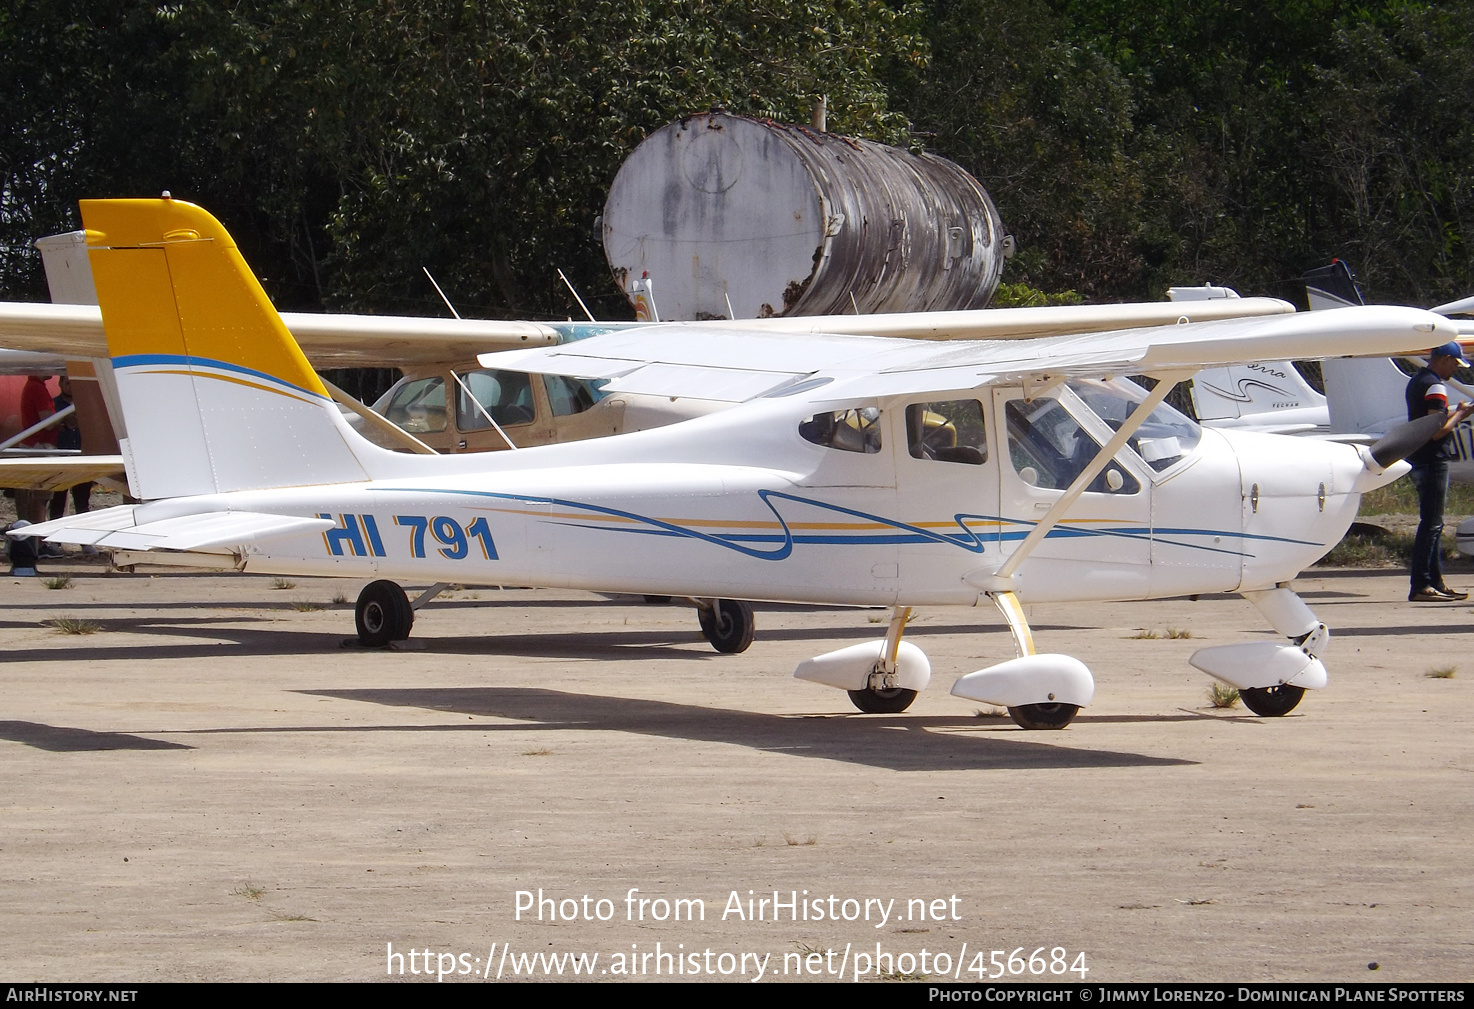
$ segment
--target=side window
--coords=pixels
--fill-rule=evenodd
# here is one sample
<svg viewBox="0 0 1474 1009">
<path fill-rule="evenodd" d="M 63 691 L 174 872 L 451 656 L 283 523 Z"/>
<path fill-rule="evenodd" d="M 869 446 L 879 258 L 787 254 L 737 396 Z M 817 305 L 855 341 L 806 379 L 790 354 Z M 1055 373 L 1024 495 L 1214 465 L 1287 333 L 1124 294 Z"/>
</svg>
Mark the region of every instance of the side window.
<svg viewBox="0 0 1474 1009">
<path fill-rule="evenodd" d="M 1025 483 L 1042 488 L 1063 490 L 1069 487 L 1100 450 L 1101 446 L 1084 430 L 1055 398 L 1039 398 L 1029 402 L 1010 400 L 1005 409 L 1010 457 L 1014 469 Z M 1140 490 L 1140 482 L 1113 459 L 1086 488 L 1087 492 L 1133 494 Z"/>
<path fill-rule="evenodd" d="M 408 382 L 394 394 L 387 405 L 384 412 L 386 419 L 408 432 L 413 434 L 445 431 L 447 424 L 446 404 L 444 380 L 439 376 Z"/>
<path fill-rule="evenodd" d="M 906 424 L 910 456 L 916 458 L 974 465 L 980 465 L 988 459 L 982 405 L 978 400 L 967 399 L 913 404 L 906 408 Z"/>
<path fill-rule="evenodd" d="M 499 370 L 477 370 L 460 375 L 471 395 L 458 385 L 456 399 L 456 424 L 460 431 L 471 431 L 488 429 L 492 426 L 477 404 L 484 408 L 499 425 L 505 427 L 531 423 L 535 418 L 535 408 L 529 376 L 525 373 Z"/>
<path fill-rule="evenodd" d="M 590 382 L 556 375 L 543 375 L 543 381 L 553 415 L 557 417 L 572 415 L 586 411 L 601 399 L 602 395 Z"/>
<path fill-rule="evenodd" d="M 805 440 L 815 444 L 840 450 L 874 455 L 880 451 L 882 442 L 879 421 L 882 412 L 875 406 L 814 415 L 799 424 L 799 433 Z"/>
</svg>

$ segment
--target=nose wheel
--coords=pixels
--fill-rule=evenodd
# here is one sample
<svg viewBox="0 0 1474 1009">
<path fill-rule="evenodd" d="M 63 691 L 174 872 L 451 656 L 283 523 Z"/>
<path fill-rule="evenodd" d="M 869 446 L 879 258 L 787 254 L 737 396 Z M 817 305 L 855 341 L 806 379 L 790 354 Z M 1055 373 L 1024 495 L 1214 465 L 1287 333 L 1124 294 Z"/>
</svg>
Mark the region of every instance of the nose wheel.
<svg viewBox="0 0 1474 1009">
<path fill-rule="evenodd" d="M 356 604 L 355 617 L 356 627 L 361 644 L 371 647 L 383 647 L 395 641 L 408 639 L 414 620 L 414 610 L 405 592 L 397 583 L 387 580 L 378 580 L 367 585 L 361 592 Z"/>
</svg>

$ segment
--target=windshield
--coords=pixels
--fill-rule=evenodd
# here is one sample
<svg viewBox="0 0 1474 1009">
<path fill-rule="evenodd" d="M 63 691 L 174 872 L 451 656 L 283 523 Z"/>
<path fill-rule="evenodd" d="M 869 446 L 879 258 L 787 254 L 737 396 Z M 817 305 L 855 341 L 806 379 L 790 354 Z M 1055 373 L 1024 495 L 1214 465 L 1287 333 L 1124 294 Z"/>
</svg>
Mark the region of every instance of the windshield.
<svg viewBox="0 0 1474 1009">
<path fill-rule="evenodd" d="M 1196 423 L 1166 403 L 1161 403 L 1128 440 L 1128 444 L 1153 470 L 1160 472 L 1169 468 L 1190 454 L 1201 439 L 1201 429 Z M 1113 430 L 1118 430 L 1149 394 L 1142 387 L 1127 379 L 1118 378 L 1111 380 L 1073 380 L 1067 386 L 1103 421 Z"/>
</svg>

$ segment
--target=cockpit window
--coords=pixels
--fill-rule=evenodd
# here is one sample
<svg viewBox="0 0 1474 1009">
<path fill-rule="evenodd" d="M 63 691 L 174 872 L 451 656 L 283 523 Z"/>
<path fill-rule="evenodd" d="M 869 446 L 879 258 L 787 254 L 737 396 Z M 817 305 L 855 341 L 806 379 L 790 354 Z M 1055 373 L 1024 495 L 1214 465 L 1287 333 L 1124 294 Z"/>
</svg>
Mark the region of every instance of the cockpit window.
<svg viewBox="0 0 1474 1009">
<path fill-rule="evenodd" d="M 978 400 L 967 399 L 911 404 L 905 409 L 909 454 L 915 458 L 976 465 L 982 465 L 987 459 L 986 438 L 982 405 Z"/>
<path fill-rule="evenodd" d="M 1193 421 L 1166 403 L 1161 403 L 1128 440 L 1128 445 L 1149 465 L 1158 472 L 1168 469 L 1191 453 L 1201 440 L 1201 428 Z M 1068 387 L 1103 421 L 1114 430 L 1118 430 L 1148 395 L 1147 391 L 1129 379 L 1119 378 L 1110 381 L 1094 380 L 1076 380 L 1068 383 Z"/>
<path fill-rule="evenodd" d="M 1040 397 L 1028 402 L 1021 400 L 1008 401 L 1005 411 L 1011 462 L 1023 483 L 1041 488 L 1063 490 L 1069 487 L 1098 453 L 1101 447 L 1064 408 L 1057 399 Z M 1092 493 L 1134 494 L 1140 490 L 1140 482 L 1113 459 L 1085 489 Z"/>
<path fill-rule="evenodd" d="M 391 422 L 412 434 L 428 433 L 444 431 L 447 425 L 446 402 L 444 380 L 438 376 L 407 382 L 395 392 L 384 409 L 384 415 Z"/>
<path fill-rule="evenodd" d="M 814 415 L 799 424 L 799 433 L 805 440 L 815 444 L 844 451 L 868 454 L 874 454 L 880 451 L 882 442 L 879 421 L 882 412 L 874 406 Z"/>
<path fill-rule="evenodd" d="M 535 418 L 535 406 L 528 373 L 487 369 L 467 372 L 460 376 L 466 387 L 456 386 L 456 423 L 459 430 L 468 431 L 488 429 L 492 426 L 482 408 L 494 418 L 497 424 L 504 427 L 531 423 Z"/>
<path fill-rule="evenodd" d="M 590 408 L 603 398 L 603 392 L 595 382 L 557 375 L 545 374 L 543 378 L 552 413 L 556 417 L 566 416 L 580 413 Z"/>
</svg>

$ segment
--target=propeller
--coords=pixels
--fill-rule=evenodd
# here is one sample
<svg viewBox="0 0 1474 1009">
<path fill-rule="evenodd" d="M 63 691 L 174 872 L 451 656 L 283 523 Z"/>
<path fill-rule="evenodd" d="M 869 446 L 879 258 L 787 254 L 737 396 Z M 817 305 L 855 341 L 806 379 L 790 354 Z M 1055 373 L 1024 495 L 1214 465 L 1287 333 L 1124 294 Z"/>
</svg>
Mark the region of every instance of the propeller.
<svg viewBox="0 0 1474 1009">
<path fill-rule="evenodd" d="M 1385 468 L 1405 458 L 1428 443 L 1443 425 L 1446 419 L 1444 414 L 1430 414 L 1395 427 L 1370 447 L 1370 454 L 1379 467 Z"/>
</svg>

